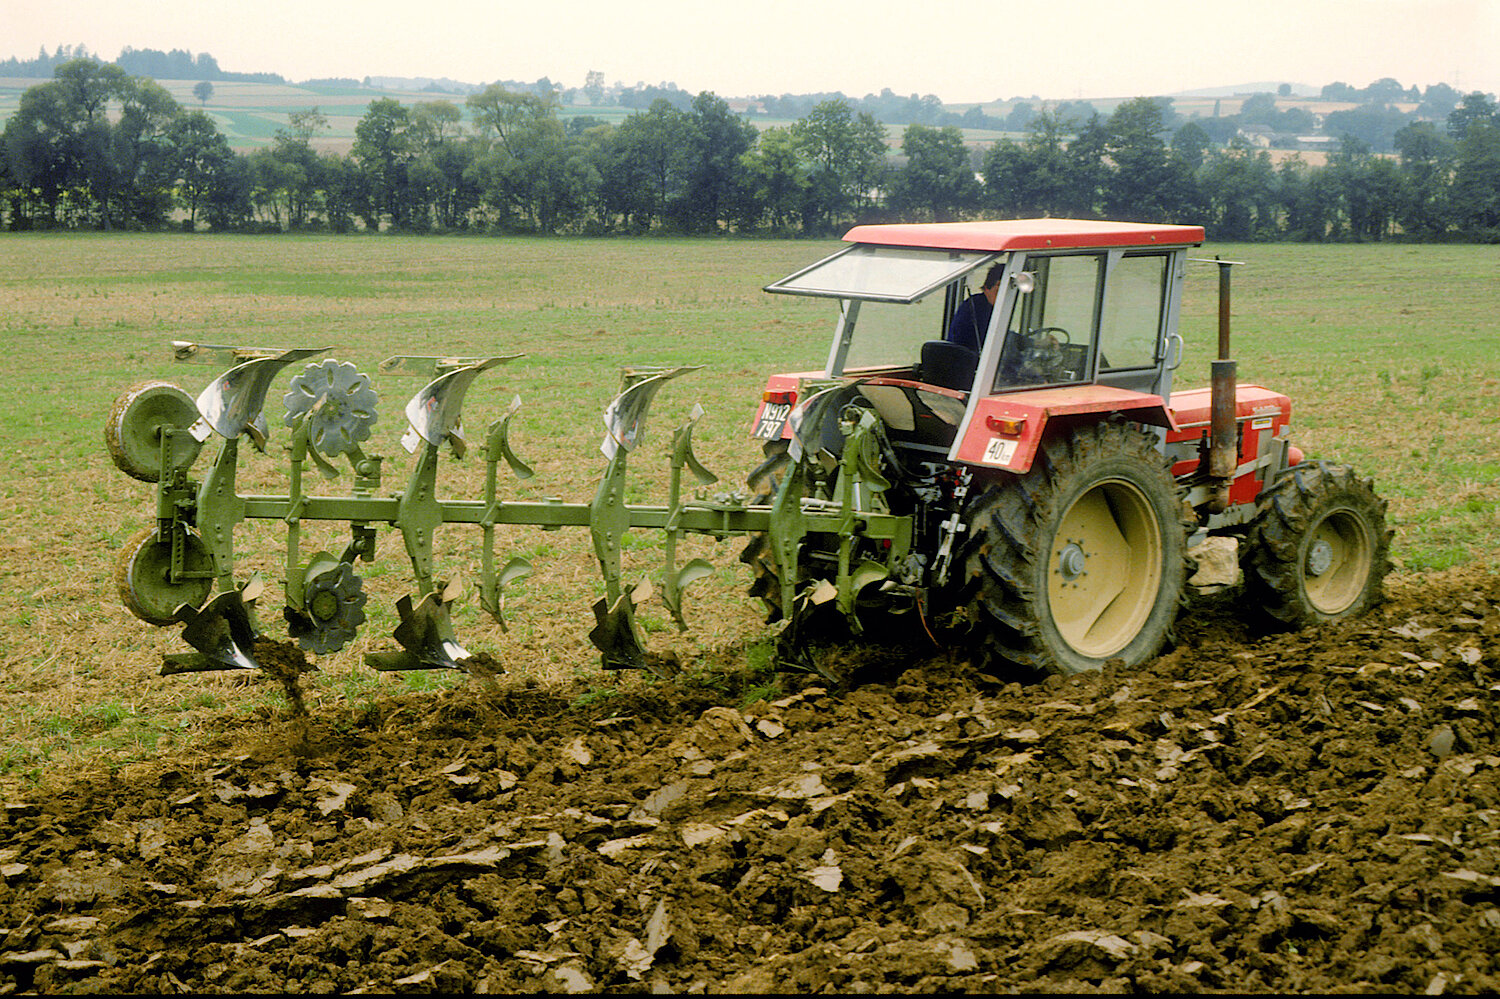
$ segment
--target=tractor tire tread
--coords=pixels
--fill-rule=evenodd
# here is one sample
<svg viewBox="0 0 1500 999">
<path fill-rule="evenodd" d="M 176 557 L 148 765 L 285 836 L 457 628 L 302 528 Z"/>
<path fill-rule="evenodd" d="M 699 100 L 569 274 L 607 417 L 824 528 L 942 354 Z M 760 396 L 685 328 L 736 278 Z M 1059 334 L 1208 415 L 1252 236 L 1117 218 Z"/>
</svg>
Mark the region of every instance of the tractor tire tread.
<svg viewBox="0 0 1500 999">
<path fill-rule="evenodd" d="M 1321 622 L 1342 620 L 1363 613 L 1383 600 L 1383 578 L 1389 570 L 1389 543 L 1394 532 L 1384 525 L 1388 503 L 1376 494 L 1372 479 L 1359 477 L 1351 467 L 1321 460 L 1300 463 L 1268 490 L 1242 544 L 1240 561 L 1249 605 L 1261 625 L 1271 630 L 1288 631 Z M 1369 530 L 1370 570 L 1362 587 L 1349 605 L 1333 615 L 1321 612 L 1308 601 L 1301 569 L 1306 538 L 1328 511 L 1343 508 L 1359 518 Z"/>
<path fill-rule="evenodd" d="M 1178 513 L 1180 491 L 1150 433 L 1118 420 L 1077 428 L 1073 433 L 1044 440 L 1028 474 L 994 484 L 979 494 L 970 507 L 969 530 L 960 554 L 967 573 L 958 593 L 967 602 L 975 665 L 986 672 L 1026 679 L 1052 673 L 1070 674 L 1103 665 L 1060 652 L 1039 623 L 1051 531 L 1047 527 L 1066 512 L 1057 508 L 1069 490 L 1078 490 L 1101 462 L 1123 458 L 1139 481 L 1138 488 L 1155 494 L 1155 507 L 1163 538 L 1163 574 L 1154 607 L 1139 636 L 1121 652 L 1128 665 L 1136 665 L 1157 654 L 1168 639 L 1181 601 L 1185 575 L 1187 527 Z"/>
</svg>

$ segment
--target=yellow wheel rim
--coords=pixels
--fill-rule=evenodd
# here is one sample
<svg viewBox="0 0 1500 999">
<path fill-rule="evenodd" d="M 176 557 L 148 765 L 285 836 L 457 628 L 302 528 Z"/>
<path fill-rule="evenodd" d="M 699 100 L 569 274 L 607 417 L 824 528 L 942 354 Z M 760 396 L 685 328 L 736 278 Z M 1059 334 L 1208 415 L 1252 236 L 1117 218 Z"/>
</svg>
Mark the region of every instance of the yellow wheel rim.
<svg viewBox="0 0 1500 999">
<path fill-rule="evenodd" d="M 1311 533 L 1301 569 L 1308 602 L 1317 612 L 1329 616 L 1337 615 L 1352 606 L 1364 590 L 1373 562 L 1374 541 L 1364 521 L 1350 510 L 1335 510 L 1320 521 Z"/>
<path fill-rule="evenodd" d="M 1048 559 L 1047 592 L 1052 619 L 1061 637 L 1079 654 L 1099 660 L 1119 653 L 1139 634 L 1152 612 L 1162 585 L 1163 527 L 1145 494 L 1128 481 L 1113 479 L 1095 485 L 1073 502 L 1061 519 Z"/>
</svg>

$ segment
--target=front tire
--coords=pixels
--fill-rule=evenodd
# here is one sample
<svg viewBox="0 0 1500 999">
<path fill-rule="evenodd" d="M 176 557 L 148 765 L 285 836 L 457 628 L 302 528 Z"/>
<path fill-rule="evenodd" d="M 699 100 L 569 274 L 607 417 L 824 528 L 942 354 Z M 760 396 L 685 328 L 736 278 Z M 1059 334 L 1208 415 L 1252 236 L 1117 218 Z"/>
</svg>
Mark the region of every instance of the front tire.
<svg viewBox="0 0 1500 999">
<path fill-rule="evenodd" d="M 1298 465 L 1264 494 L 1263 507 L 1246 536 L 1241 562 L 1248 597 L 1272 628 L 1290 630 L 1317 623 L 1338 621 L 1360 615 L 1381 600 L 1391 532 L 1385 525 L 1386 503 L 1375 494 L 1371 480 L 1358 478 L 1350 467 L 1318 461 Z"/>
<path fill-rule="evenodd" d="M 1183 592 L 1185 535 L 1176 485 L 1150 433 L 1122 423 L 1082 427 L 1068 436 L 1043 442 L 1030 473 L 992 485 L 972 505 L 965 557 L 969 617 L 979 668 L 1004 674 L 1009 663 L 1033 675 L 1093 671 L 1114 659 L 1134 668 L 1157 654 L 1168 637 Z"/>
</svg>

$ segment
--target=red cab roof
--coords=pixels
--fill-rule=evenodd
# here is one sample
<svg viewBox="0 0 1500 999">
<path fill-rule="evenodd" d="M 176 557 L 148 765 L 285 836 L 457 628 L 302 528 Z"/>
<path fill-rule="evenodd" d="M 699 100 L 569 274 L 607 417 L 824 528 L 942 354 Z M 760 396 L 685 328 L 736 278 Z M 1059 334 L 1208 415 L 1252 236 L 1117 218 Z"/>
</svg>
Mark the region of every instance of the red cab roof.
<svg viewBox="0 0 1500 999">
<path fill-rule="evenodd" d="M 843 238 L 846 242 L 896 246 L 991 252 L 1069 248 L 1131 246 L 1197 245 L 1204 241 L 1204 229 L 1200 226 L 1131 223 L 1107 221 L 1042 218 L 1030 219 L 944 223 L 862 225 L 851 228 Z"/>
</svg>

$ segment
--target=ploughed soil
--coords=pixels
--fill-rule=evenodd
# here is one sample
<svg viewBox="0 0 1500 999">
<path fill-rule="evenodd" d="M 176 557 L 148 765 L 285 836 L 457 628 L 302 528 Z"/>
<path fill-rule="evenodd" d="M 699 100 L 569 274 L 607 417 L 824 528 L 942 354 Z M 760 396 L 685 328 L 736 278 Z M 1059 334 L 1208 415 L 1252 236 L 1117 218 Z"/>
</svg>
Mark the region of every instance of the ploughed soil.
<svg viewBox="0 0 1500 999">
<path fill-rule="evenodd" d="M 1026 991 L 1494 992 L 1500 985 L 1500 749 L 1495 742 L 1500 673 L 1500 579 L 1473 570 L 1391 580 L 1389 602 L 1360 621 L 1293 635 L 1257 636 L 1237 620 L 1233 592 L 1186 609 L 1174 649 L 1146 667 L 1021 686 L 975 675 L 960 657 L 850 653 L 863 681 L 842 691 L 815 677 L 793 677 L 761 701 L 733 682 L 637 682 L 560 690 L 500 680 L 300 718 L 288 714 L 227 732 L 199 756 L 157 760 L 7 802 L 0 848 L 0 989 L 37 992 Z"/>
</svg>

